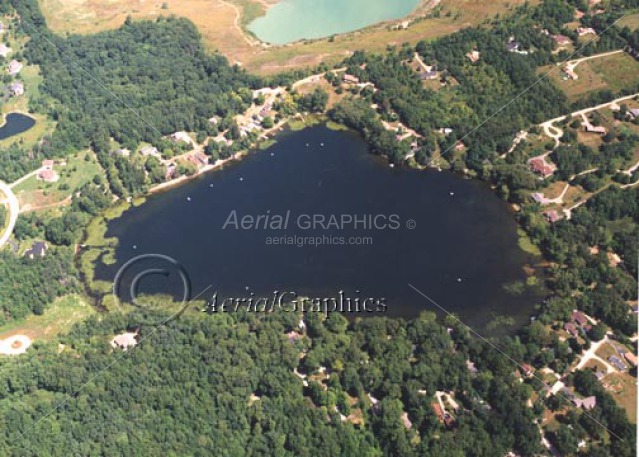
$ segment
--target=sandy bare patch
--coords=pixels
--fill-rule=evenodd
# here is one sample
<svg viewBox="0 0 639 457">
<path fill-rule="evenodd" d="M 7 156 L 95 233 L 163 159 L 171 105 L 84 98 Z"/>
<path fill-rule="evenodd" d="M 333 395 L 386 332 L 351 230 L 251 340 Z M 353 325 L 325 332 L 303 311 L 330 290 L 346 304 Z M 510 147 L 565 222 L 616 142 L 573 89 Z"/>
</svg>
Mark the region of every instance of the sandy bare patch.
<svg viewBox="0 0 639 457">
<path fill-rule="evenodd" d="M 9 355 L 18 355 L 24 353 L 32 343 L 32 339 L 25 335 L 14 335 L 0 341 L 0 354 Z"/>
</svg>

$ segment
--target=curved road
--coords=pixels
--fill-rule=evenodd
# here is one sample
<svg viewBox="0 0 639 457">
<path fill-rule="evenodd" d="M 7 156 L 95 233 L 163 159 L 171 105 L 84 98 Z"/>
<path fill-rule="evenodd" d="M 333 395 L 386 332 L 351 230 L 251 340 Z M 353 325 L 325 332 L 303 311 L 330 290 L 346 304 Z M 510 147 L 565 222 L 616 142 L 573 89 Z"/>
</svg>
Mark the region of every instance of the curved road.
<svg viewBox="0 0 639 457">
<path fill-rule="evenodd" d="M 18 217 L 19 209 L 19 204 L 17 199 L 15 195 L 9 186 L 5 182 L 0 181 L 0 192 L 6 197 L 2 200 L 8 202 L 9 210 L 9 223 L 0 237 L 0 249 L 8 241 L 13 231 L 16 222 Z"/>
</svg>

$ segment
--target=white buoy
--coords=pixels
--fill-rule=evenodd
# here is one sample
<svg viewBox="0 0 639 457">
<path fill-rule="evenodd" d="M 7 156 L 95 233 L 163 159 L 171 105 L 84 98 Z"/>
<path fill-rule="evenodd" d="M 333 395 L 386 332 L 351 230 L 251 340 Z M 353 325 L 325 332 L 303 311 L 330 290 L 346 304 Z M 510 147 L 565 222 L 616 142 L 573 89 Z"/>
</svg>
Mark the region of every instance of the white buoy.
<svg viewBox="0 0 639 457">
<path fill-rule="evenodd" d="M 320 143 L 320 146 L 323 147 L 324 147 L 324 143 Z"/>
<path fill-rule="evenodd" d="M 191 201 L 191 197 L 187 197 L 187 201 L 191 202 L 189 201 Z"/>
<path fill-rule="evenodd" d="M 457 278 L 457 282 L 462 282 L 462 278 L 458 277 L 460 278 Z"/>
<path fill-rule="evenodd" d="M 243 181 L 243 177 L 240 177 L 239 180 L 242 181 Z"/>
<path fill-rule="evenodd" d="M 249 290 L 249 286 L 245 286 L 245 290 Z"/>
<path fill-rule="evenodd" d="M 305 143 L 307 144 L 304 146 L 309 147 L 309 143 Z"/>
<path fill-rule="evenodd" d="M 450 196 L 454 196 L 456 194 L 454 192 L 450 192 L 449 194 Z"/>
<path fill-rule="evenodd" d="M 133 245 L 133 249 L 136 250 L 137 249 L 137 245 Z"/>
<path fill-rule="evenodd" d="M 274 156 L 274 153 L 272 152 L 269 154 L 272 156 Z"/>
<path fill-rule="evenodd" d="M 209 188 L 213 188 L 214 186 L 215 185 L 211 183 L 210 185 L 209 183 Z"/>
</svg>

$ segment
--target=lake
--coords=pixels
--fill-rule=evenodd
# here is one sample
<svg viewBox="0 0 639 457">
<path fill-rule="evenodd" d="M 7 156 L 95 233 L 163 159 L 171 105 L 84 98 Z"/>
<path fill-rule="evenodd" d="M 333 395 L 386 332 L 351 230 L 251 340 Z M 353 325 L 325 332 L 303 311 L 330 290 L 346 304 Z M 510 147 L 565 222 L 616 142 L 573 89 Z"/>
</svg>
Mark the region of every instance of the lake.
<svg viewBox="0 0 639 457">
<path fill-rule="evenodd" d="M 301 40 L 328 37 L 332 35 L 357 30 L 383 21 L 399 19 L 408 15 L 419 5 L 420 0 L 351 0 L 347 1 L 337 0 L 283 0 L 267 10 L 266 15 L 256 19 L 248 25 L 248 29 L 264 42 L 280 45 Z"/>
<path fill-rule="evenodd" d="M 289 290 L 308 297 L 334 297 L 342 290 L 351 295 L 386 299 L 388 315 L 410 318 L 425 310 L 437 311 L 436 307 L 409 287 L 409 282 L 446 309 L 459 314 L 472 325 L 484 326 L 497 316 L 509 316 L 519 325 L 528 319 L 539 296 L 533 289 L 515 295 L 507 293 L 503 285 L 525 280 L 524 265 L 540 262 L 518 248 L 517 226 L 510 208 L 483 183 L 463 178 L 450 172 L 420 171 L 402 167 L 390 168 L 386 162 L 369 154 L 367 145 L 358 134 L 317 126 L 298 132 L 283 132 L 274 146 L 251 154 L 243 160 L 155 196 L 109 223 L 107 236 L 119 238 L 116 266 L 98 266 L 95 277 L 111 281 L 120 265 L 139 254 L 158 253 L 174 257 L 190 274 L 194 295 L 211 284 L 221 297 L 271 296 L 274 290 Z M 268 244 L 267 237 L 297 236 L 372 238 L 372 244 L 301 246 Z M 239 222 L 245 215 L 290 215 L 286 230 L 271 223 L 238 230 L 232 220 L 234 210 Z M 327 218 L 355 214 L 361 219 L 359 226 L 308 226 L 314 214 Z M 169 283 L 144 279 L 145 291 L 159 291 Z M 366 220 L 366 215 L 383 215 L 376 227 Z M 394 215 L 398 217 L 400 227 L 391 227 Z M 310 215 L 298 224 L 300 215 Z M 412 219 L 415 228 L 407 227 Z"/>
<path fill-rule="evenodd" d="M 5 124 L 0 127 L 0 140 L 2 140 L 24 132 L 30 129 L 34 126 L 36 121 L 32 117 L 18 113 L 8 113 L 5 118 Z"/>
</svg>

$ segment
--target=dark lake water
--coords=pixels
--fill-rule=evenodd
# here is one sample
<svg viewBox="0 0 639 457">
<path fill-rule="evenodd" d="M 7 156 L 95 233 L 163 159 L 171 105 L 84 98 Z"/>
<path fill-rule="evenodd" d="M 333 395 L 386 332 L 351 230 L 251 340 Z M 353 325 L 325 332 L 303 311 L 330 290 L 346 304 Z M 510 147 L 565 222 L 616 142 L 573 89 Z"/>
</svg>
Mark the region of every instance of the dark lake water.
<svg viewBox="0 0 639 457">
<path fill-rule="evenodd" d="M 35 120 L 28 116 L 18 113 L 10 113 L 6 115 L 6 123 L 0 127 L 0 140 L 22 133 L 32 128 L 35 124 Z"/>
<path fill-rule="evenodd" d="M 482 183 L 462 178 L 449 172 L 423 171 L 391 167 L 368 153 L 366 143 L 355 133 L 334 131 L 321 126 L 280 135 L 276 146 L 255 153 L 240 162 L 153 197 L 110 223 L 107 236 L 119 238 L 120 243 L 116 251 L 117 265 L 97 268 L 97 278 L 112 279 L 118 267 L 131 258 L 144 253 L 159 253 L 173 257 L 189 272 L 195 294 L 211 284 L 221 297 L 271 296 L 274 290 L 286 290 L 310 297 L 336 297 L 341 289 L 351 297 L 385 297 L 389 316 L 413 317 L 423 310 L 437 311 L 436 307 L 409 287 L 410 282 L 447 310 L 456 313 L 471 325 L 483 326 L 498 316 L 510 316 L 518 325 L 527 320 L 538 297 L 531 291 L 517 295 L 507 294 L 503 285 L 526 279 L 522 266 L 539 261 L 519 249 L 515 221 L 507 205 Z M 297 216 L 304 215 L 397 215 L 401 228 L 384 230 L 347 227 L 342 230 L 332 227 L 303 230 L 296 225 Z M 291 213 L 287 230 L 222 228 L 233 210 L 238 216 Z M 320 246 L 268 245 L 265 237 L 306 236 L 372 237 L 372 245 L 326 245 Z M 142 280 L 150 290 L 161 289 L 168 281 Z M 407 228 L 408 220 L 415 220 L 416 229 Z M 308 220 L 304 216 L 300 222 L 304 228 Z"/>
</svg>

